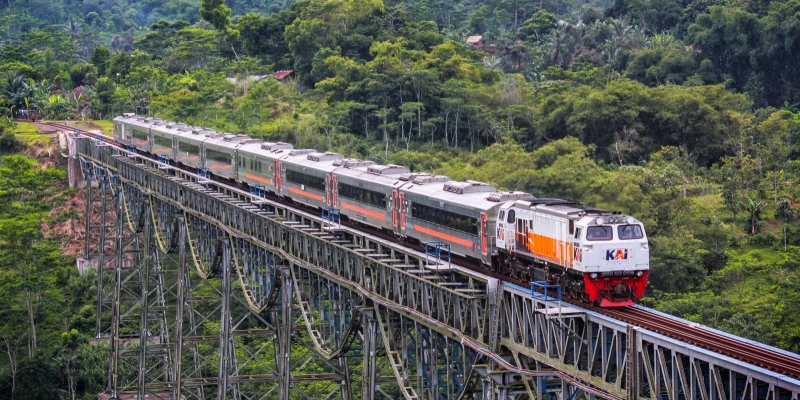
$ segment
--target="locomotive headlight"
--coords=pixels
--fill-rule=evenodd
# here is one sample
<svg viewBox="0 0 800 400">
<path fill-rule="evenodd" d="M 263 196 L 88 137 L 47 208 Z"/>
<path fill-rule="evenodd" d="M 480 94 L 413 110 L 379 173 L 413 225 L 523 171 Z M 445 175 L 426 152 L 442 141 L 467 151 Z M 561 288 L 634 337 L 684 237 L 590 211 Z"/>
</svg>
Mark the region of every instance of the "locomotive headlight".
<svg viewBox="0 0 800 400">
<path fill-rule="evenodd" d="M 635 221 L 636 220 L 632 217 L 628 217 L 627 219 L 627 223 L 629 224 L 633 224 Z"/>
<path fill-rule="evenodd" d="M 644 273 L 643 271 L 637 271 L 635 275 L 637 276 L 635 277 L 642 277 Z"/>
<path fill-rule="evenodd" d="M 596 273 L 592 273 L 589 275 L 591 279 L 597 279 L 599 275 L 595 272 Z"/>
<path fill-rule="evenodd" d="M 598 217 L 596 220 L 596 222 L 598 225 L 602 225 L 604 223 L 604 219 L 602 217 Z"/>
</svg>

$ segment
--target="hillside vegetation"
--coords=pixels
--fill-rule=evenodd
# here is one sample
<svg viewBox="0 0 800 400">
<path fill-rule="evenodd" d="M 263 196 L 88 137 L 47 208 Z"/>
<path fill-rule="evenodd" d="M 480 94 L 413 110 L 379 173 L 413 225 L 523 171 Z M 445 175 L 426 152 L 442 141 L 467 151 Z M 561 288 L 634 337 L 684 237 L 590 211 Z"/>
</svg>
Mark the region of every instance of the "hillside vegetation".
<svg viewBox="0 0 800 400">
<path fill-rule="evenodd" d="M 135 112 L 344 154 L 448 175 L 455 179 L 475 179 L 547 197 L 561 197 L 634 215 L 644 221 L 651 241 L 651 279 L 644 305 L 795 352 L 800 351 L 800 273 L 800 187 L 800 113 L 800 1 L 658 0 L 406 0 L 168 0 L 71 0 L 63 2 L 10 0 L 0 8 L 0 30 L 6 31 L 0 50 L 0 100 L 5 120 L 29 117 L 21 110 L 34 110 L 40 119 L 108 118 L 122 112 Z M 18 324 L 6 335 L 22 361 L 36 359 L 25 344 L 31 342 L 32 329 Z M 64 322 L 58 330 L 88 337 L 93 331 L 80 323 Z M 260 77 L 281 70 L 293 71 L 285 80 Z M 0 370 L 10 383 L 11 370 L 0 356 Z M 28 320 L 23 308 L 13 318 L 0 321 Z M 13 142 L 13 134 L 4 134 L 0 147 Z M 42 310 L 38 318 L 59 318 Z"/>
</svg>

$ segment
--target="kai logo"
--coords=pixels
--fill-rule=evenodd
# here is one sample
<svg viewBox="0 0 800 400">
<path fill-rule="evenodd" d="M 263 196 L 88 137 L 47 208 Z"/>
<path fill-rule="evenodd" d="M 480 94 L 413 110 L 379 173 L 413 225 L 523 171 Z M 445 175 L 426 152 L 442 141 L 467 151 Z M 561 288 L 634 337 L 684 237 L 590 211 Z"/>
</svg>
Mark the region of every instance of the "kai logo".
<svg viewBox="0 0 800 400">
<path fill-rule="evenodd" d="M 573 250 L 573 260 L 576 262 L 582 262 L 582 249 L 577 247 L 574 247 Z"/>
<path fill-rule="evenodd" d="M 611 250 L 607 250 L 605 260 L 615 260 L 613 261 L 622 260 L 627 260 L 628 258 L 628 250 L 626 249 L 615 249 Z"/>
</svg>

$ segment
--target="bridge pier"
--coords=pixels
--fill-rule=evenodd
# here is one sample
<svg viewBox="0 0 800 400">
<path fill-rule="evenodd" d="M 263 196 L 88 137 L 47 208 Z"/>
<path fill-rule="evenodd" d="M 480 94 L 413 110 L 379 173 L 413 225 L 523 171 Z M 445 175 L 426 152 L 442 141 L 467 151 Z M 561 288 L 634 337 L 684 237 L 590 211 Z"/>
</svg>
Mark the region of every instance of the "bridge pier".
<svg viewBox="0 0 800 400">
<path fill-rule="evenodd" d="M 291 340 L 293 320 L 292 317 L 292 292 L 293 285 L 291 271 L 287 268 L 280 268 L 280 303 L 279 318 L 277 314 L 275 319 L 276 323 L 277 343 L 275 347 L 275 357 L 277 365 L 278 376 L 280 377 L 278 384 L 278 400 L 289 400 L 290 396 L 291 382 L 291 367 L 290 363 L 291 357 Z"/>
<path fill-rule="evenodd" d="M 362 351 L 363 355 L 362 382 L 362 387 L 361 400 L 367 400 L 375 399 L 377 383 L 377 368 L 376 364 L 377 348 L 377 322 L 376 322 L 373 308 L 364 308 L 361 311 L 364 316 L 362 323 Z"/>
</svg>

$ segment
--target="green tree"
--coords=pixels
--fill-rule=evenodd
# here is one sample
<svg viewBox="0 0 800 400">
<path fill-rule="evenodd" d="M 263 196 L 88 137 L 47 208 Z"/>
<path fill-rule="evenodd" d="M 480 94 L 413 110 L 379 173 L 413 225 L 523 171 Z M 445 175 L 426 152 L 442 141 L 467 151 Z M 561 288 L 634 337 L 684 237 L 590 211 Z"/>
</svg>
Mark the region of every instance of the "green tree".
<svg viewBox="0 0 800 400">
<path fill-rule="evenodd" d="M 95 48 L 90 59 L 90 63 L 96 67 L 98 76 L 105 76 L 107 71 L 108 65 L 111 58 L 111 54 L 108 48 L 100 46 Z"/>
<path fill-rule="evenodd" d="M 200 10 L 200 14 L 203 19 L 211 23 L 214 27 L 214 28 L 223 33 L 227 33 L 230 29 L 231 21 L 230 17 L 231 9 L 226 6 L 224 0 L 202 0 Z"/>
<path fill-rule="evenodd" d="M 720 71 L 722 75 L 730 78 L 734 87 L 738 89 L 745 89 L 752 75 L 754 66 L 751 62 L 753 49 L 757 49 L 762 39 L 763 25 L 756 15 L 740 9 L 729 9 L 723 6 L 711 6 L 706 13 L 700 14 L 692 25 L 688 29 L 687 40 Z"/>
</svg>

